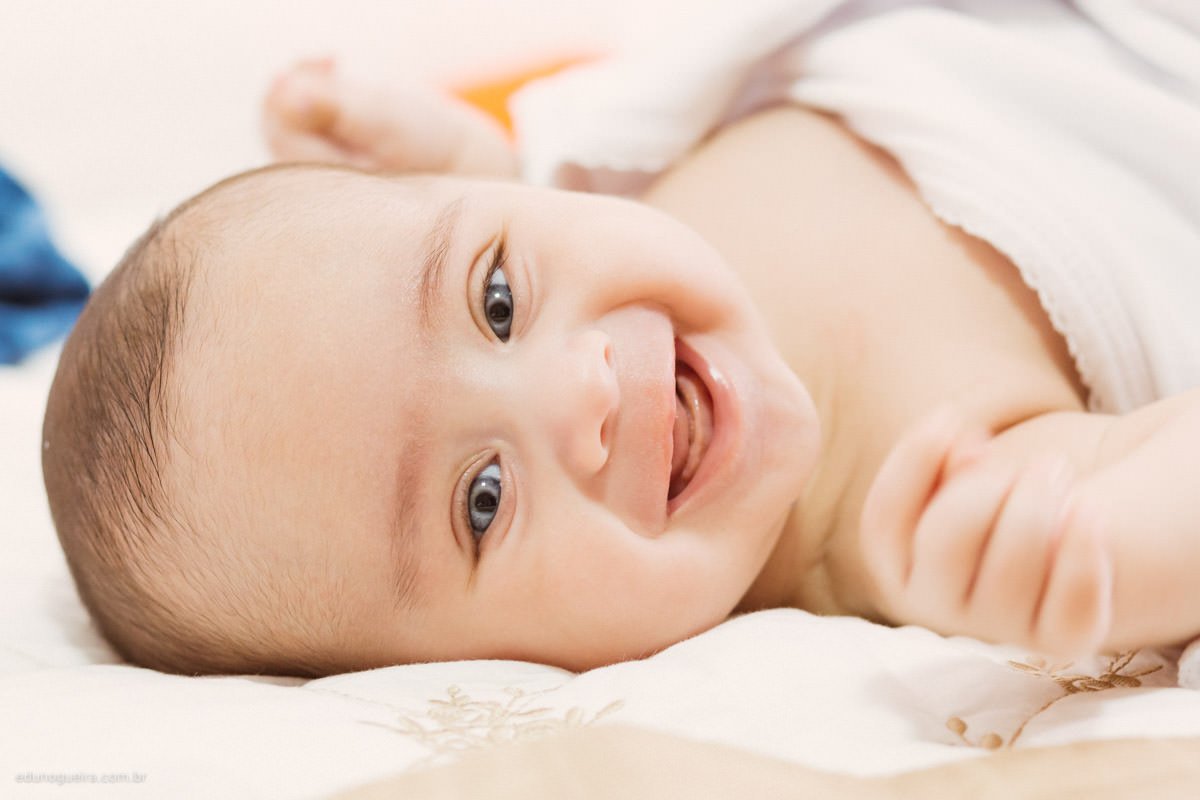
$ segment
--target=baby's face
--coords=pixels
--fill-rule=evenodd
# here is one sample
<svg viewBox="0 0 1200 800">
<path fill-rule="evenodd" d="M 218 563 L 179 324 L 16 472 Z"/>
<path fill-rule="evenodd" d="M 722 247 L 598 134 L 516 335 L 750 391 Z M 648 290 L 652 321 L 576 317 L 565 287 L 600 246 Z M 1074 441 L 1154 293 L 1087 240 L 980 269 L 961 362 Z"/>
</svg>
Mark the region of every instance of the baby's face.
<svg viewBox="0 0 1200 800">
<path fill-rule="evenodd" d="M 718 623 L 732 611 L 765 563 L 816 459 L 819 435 L 811 399 L 776 351 L 744 290 L 714 250 L 687 227 L 635 202 L 500 183 L 442 179 L 413 182 L 354 175 L 302 174 L 262 179 L 256 222 L 230 244 L 193 290 L 181 374 L 186 399 L 181 418 L 207 484 L 189 502 L 236 508 L 226 537 L 247 574 L 237 576 L 249 604 L 264 569 L 295 593 L 286 604 L 321 621 L 322 647 L 355 666 L 466 658 L 520 658 L 580 669 L 646 654 Z"/>
</svg>

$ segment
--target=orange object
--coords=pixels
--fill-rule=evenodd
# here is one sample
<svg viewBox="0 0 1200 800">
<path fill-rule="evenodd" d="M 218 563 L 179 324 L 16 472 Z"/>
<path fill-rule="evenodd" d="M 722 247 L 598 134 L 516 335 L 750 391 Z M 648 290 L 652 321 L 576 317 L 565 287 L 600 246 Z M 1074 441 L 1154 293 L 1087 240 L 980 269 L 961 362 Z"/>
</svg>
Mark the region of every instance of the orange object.
<svg viewBox="0 0 1200 800">
<path fill-rule="evenodd" d="M 531 81 L 547 77 L 569 67 L 595 60 L 597 55 L 569 57 L 543 63 L 482 82 L 451 89 L 452 94 L 479 108 L 497 120 L 511 136 L 512 122 L 508 110 L 508 101 L 512 94 Z"/>
</svg>

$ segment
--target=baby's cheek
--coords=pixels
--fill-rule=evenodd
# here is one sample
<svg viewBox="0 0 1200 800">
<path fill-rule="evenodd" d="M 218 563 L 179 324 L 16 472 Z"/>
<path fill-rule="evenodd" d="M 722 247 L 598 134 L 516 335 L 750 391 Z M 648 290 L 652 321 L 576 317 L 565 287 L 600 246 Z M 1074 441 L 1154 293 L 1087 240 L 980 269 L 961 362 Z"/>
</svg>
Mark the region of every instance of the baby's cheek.
<svg viewBox="0 0 1200 800">
<path fill-rule="evenodd" d="M 680 331 L 700 333 L 727 331 L 740 331 L 753 324 L 753 319 L 757 313 L 741 285 L 730 272 L 712 265 L 701 265 L 697 268 L 686 268 L 676 276 L 675 292 L 668 301 L 678 319 Z"/>
<path fill-rule="evenodd" d="M 648 302 L 660 304 L 669 309 L 683 331 L 709 331 L 735 326 L 740 318 L 753 311 L 748 294 L 734 272 L 711 245 L 697 234 L 673 220 L 646 232 L 643 247 L 630 257 L 619 261 L 628 290 L 635 290 Z"/>
<path fill-rule="evenodd" d="M 565 526 L 557 535 L 555 545 L 539 562 L 537 579 L 545 606 L 581 619 L 601 615 L 612 615 L 631 602 L 629 594 L 636 594 L 640 583 L 636 560 L 632 555 L 601 541 L 581 527 Z M 624 532 L 624 536 L 636 536 L 631 532 Z"/>
</svg>

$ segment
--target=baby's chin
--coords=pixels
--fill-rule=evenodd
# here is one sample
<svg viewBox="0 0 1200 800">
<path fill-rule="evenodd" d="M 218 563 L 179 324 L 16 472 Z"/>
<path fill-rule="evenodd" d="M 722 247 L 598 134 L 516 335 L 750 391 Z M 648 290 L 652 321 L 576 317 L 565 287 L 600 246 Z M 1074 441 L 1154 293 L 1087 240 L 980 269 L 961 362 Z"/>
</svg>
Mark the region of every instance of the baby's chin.
<svg viewBox="0 0 1200 800">
<path fill-rule="evenodd" d="M 754 394 L 752 406 L 762 416 L 755 427 L 761 437 L 765 455 L 762 469 L 776 471 L 789 477 L 796 487 L 794 501 L 815 468 L 821 445 L 821 425 L 813 398 L 807 386 L 785 360 L 783 354 L 767 333 L 765 326 L 748 332 L 743 349 L 750 361 L 750 368 L 756 379 L 746 389 Z"/>
<path fill-rule="evenodd" d="M 795 476 L 797 483 L 797 495 L 814 471 L 820 454 L 822 439 L 822 427 L 811 393 L 798 376 L 779 358 L 781 369 L 778 395 L 771 407 L 779 419 L 780 429 L 772 434 L 779 439 L 791 443 L 789 473 Z"/>
<path fill-rule="evenodd" d="M 747 501 L 758 505 L 754 516 L 761 533 L 761 542 L 769 548 L 773 547 L 796 503 L 800 500 L 813 477 L 822 451 L 822 426 L 811 395 L 802 381 L 780 358 L 775 358 L 766 370 L 756 408 L 762 417 L 757 427 L 759 460 L 753 469 L 757 476 L 757 498 L 748 493 Z"/>
</svg>

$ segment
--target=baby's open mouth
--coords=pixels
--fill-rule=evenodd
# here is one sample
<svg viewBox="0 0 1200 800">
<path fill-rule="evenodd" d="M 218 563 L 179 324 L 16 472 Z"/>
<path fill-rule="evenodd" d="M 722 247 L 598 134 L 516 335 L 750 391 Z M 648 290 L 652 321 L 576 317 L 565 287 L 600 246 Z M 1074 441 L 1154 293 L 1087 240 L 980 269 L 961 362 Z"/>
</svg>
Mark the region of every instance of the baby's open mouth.
<svg viewBox="0 0 1200 800">
<path fill-rule="evenodd" d="M 695 474 L 712 439 L 713 429 L 712 398 L 703 381 L 692 368 L 682 361 L 675 362 L 676 410 L 673 431 L 673 445 L 668 500 L 675 498 L 686 488 Z"/>
</svg>

